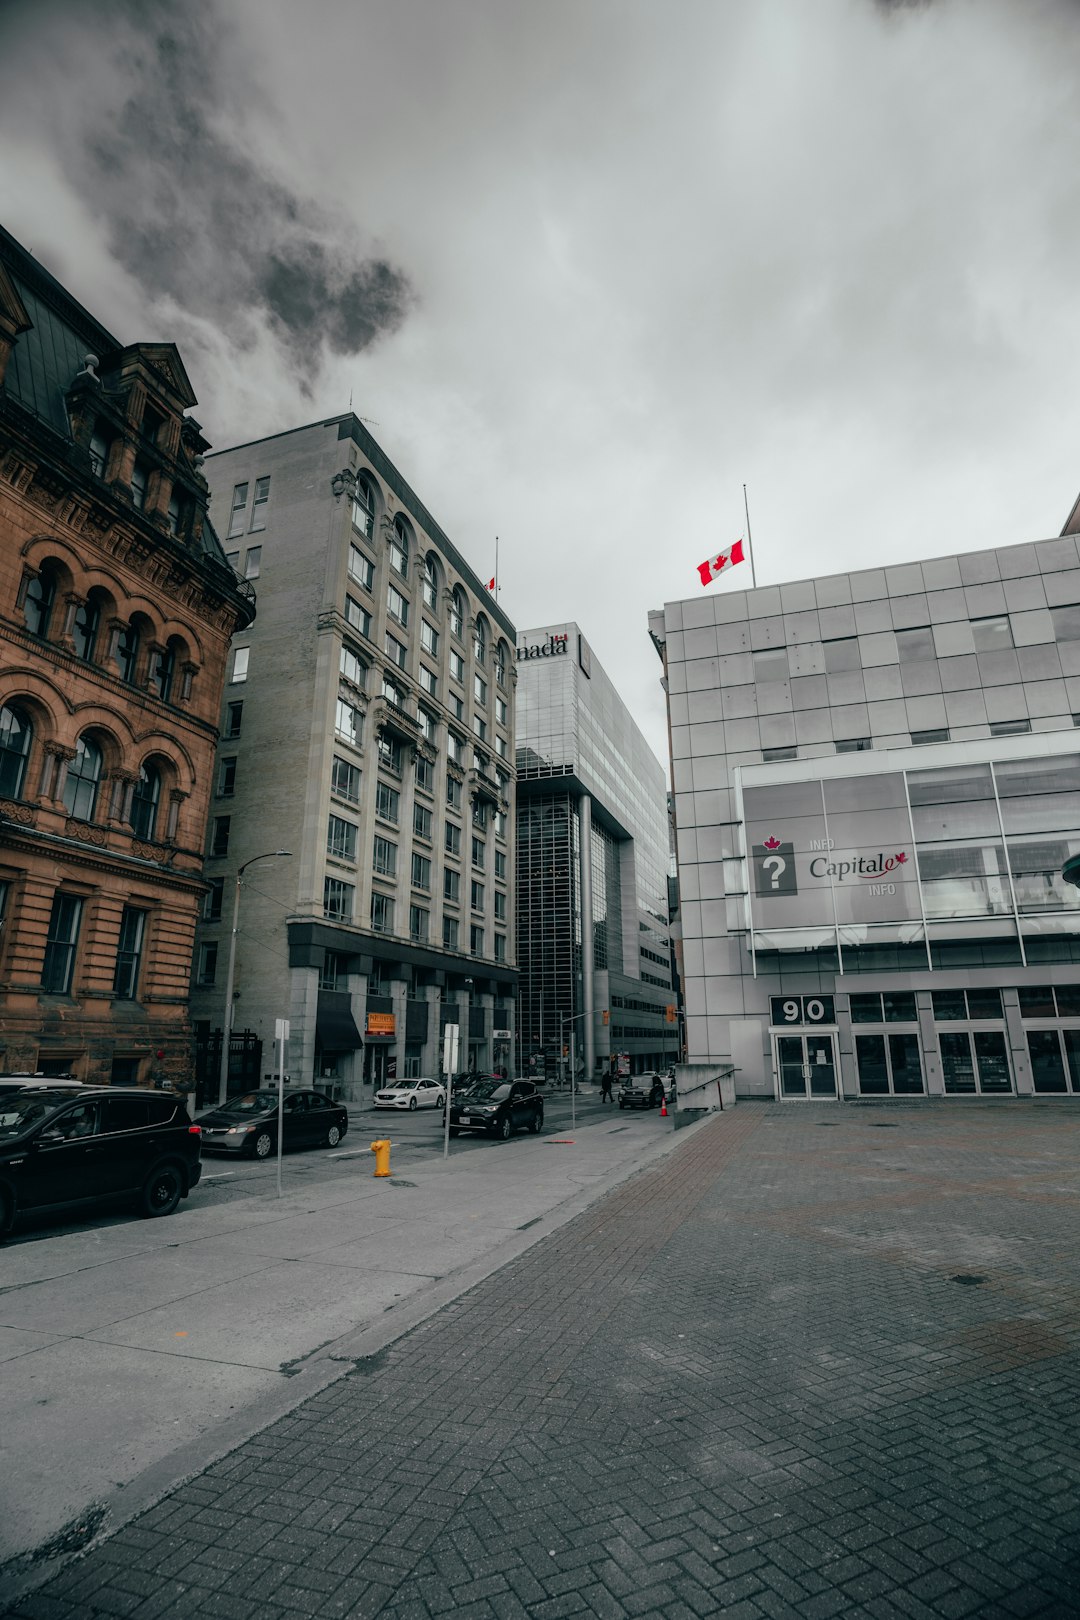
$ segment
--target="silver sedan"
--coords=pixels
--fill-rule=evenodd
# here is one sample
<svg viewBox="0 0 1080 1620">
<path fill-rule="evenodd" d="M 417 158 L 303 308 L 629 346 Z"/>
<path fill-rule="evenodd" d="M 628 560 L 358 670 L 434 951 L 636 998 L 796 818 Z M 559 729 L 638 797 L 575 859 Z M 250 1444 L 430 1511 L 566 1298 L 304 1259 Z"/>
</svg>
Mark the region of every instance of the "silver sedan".
<svg viewBox="0 0 1080 1620">
<path fill-rule="evenodd" d="M 430 1078 L 415 1078 L 390 1083 L 375 1094 L 374 1103 L 375 1108 L 392 1108 L 413 1110 L 424 1107 L 442 1107 L 445 1103 L 445 1088 L 441 1082 Z"/>
</svg>

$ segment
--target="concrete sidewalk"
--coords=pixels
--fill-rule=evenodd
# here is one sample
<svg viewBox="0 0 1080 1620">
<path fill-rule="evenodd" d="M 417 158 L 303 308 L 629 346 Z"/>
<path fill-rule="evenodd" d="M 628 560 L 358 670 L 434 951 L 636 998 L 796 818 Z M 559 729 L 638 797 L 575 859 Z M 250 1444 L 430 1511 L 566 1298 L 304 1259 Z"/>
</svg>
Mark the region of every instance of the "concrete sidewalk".
<svg viewBox="0 0 1080 1620">
<path fill-rule="evenodd" d="M 435 1148 L 412 1148 L 389 1180 L 376 1180 L 365 1142 L 357 1157 L 330 1164 L 305 1154 L 303 1185 L 211 1206 L 197 1193 L 168 1221 L 88 1224 L 73 1232 L 42 1233 L 0 1249 L 0 1429 L 10 1466 L 0 1492 L 0 1561 L 11 1583 L 47 1569 L 51 1542 L 58 1552 L 85 1538 L 88 1526 L 114 1526 L 168 1486 L 344 1374 L 359 1333 L 365 1355 L 402 1332 L 572 1217 L 601 1193 L 675 1145 L 669 1122 L 650 1115 L 602 1114 L 563 1128 L 443 1159 Z M 377 1134 L 393 1134 L 394 1119 L 379 1120 Z"/>
</svg>

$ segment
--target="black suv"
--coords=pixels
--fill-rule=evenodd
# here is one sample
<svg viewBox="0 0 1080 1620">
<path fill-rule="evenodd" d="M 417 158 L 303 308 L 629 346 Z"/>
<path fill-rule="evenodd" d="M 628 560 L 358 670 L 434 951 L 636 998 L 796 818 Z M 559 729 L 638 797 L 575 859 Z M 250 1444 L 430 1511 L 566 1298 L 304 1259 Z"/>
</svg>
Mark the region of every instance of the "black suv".
<svg viewBox="0 0 1080 1620">
<path fill-rule="evenodd" d="M 475 1082 L 467 1092 L 455 1094 L 451 1103 L 449 1135 L 456 1136 L 463 1130 L 482 1131 L 506 1141 L 517 1128 L 526 1126 L 535 1134 L 542 1129 L 544 1113 L 543 1097 L 531 1081 L 508 1081 L 493 1077 L 485 1077 Z"/>
<path fill-rule="evenodd" d="M 170 1215 L 201 1178 L 201 1129 L 190 1121 L 184 1102 L 175 1094 L 132 1088 L 83 1086 L 78 1089 L 33 1084 L 0 1095 L 0 1237 L 7 1234 L 18 1217 L 65 1209 L 92 1210 L 111 1200 L 135 1201 L 144 1216 Z"/>
</svg>

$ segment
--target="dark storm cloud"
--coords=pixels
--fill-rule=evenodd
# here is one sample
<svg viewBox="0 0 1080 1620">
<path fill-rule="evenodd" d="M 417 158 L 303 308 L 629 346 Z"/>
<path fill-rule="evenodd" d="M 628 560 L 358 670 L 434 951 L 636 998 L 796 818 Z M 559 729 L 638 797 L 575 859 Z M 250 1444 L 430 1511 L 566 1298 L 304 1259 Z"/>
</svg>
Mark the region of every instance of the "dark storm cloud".
<svg viewBox="0 0 1080 1620">
<path fill-rule="evenodd" d="M 338 218 L 297 194 L 245 145 L 243 129 L 231 121 L 231 110 L 257 96 L 222 10 L 211 0 L 112 0 L 93 9 L 96 43 L 112 42 L 101 95 L 83 95 L 81 121 L 71 124 L 67 158 L 79 166 L 115 258 L 153 298 L 168 295 L 182 308 L 225 329 L 242 349 L 256 340 L 252 324 L 261 314 L 290 355 L 302 384 L 309 384 L 326 354 L 356 355 L 401 325 L 415 299 L 408 276 L 386 258 L 363 251 L 354 221 Z M 80 8 L 57 7 L 77 29 L 85 20 Z"/>
</svg>

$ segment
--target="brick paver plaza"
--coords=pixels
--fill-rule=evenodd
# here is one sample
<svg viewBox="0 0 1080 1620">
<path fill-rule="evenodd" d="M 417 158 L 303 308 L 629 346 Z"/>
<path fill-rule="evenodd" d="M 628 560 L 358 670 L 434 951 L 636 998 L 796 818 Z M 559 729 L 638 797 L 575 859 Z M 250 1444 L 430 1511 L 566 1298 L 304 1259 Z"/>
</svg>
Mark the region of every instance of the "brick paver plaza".
<svg viewBox="0 0 1080 1620">
<path fill-rule="evenodd" d="M 1013 1101 L 1007 1105 L 815 1106 L 739 1105 L 410 1334 L 181 1487 L 10 1611 L 43 1620 L 384 1616 L 388 1620 L 658 1616 L 671 1620 L 773 1616 L 1078 1616 L 1080 1608 L 1080 1108 Z"/>
</svg>

